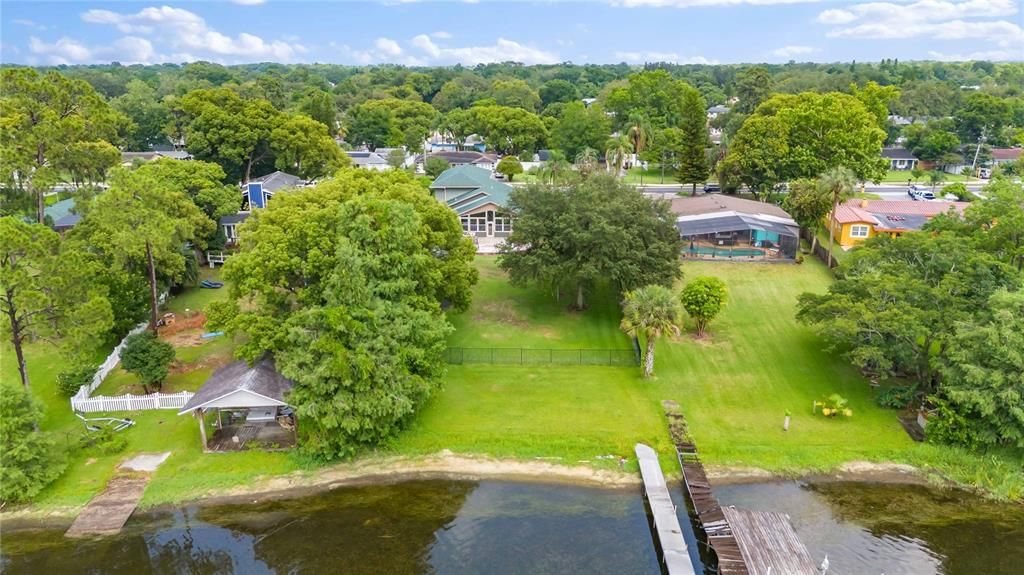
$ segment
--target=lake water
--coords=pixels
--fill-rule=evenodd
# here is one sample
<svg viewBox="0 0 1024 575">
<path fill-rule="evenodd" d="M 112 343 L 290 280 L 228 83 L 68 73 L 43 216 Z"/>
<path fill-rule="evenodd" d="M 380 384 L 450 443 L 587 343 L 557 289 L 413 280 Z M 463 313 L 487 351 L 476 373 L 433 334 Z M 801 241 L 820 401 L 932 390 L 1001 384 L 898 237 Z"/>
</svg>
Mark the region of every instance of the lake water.
<svg viewBox="0 0 1024 575">
<path fill-rule="evenodd" d="M 528 573 L 660 574 L 643 499 L 639 489 L 606 490 L 582 487 L 496 481 L 411 481 L 394 484 L 342 488 L 308 497 L 246 505 L 200 506 L 136 513 L 119 536 L 83 541 L 64 540 L 61 529 L 6 530 L 2 536 L 2 573 L 62 574 L 217 573 L 485 574 Z M 790 482 L 722 487 L 717 491 L 724 503 L 788 513 L 817 562 L 828 552 L 832 575 L 887 574 L 999 575 L 1024 573 L 1024 508 L 993 505 L 962 493 L 909 486 L 833 483 L 808 487 Z M 692 551 L 698 549 L 684 520 Z M 680 502 L 681 492 L 677 487 L 672 494 Z"/>
</svg>

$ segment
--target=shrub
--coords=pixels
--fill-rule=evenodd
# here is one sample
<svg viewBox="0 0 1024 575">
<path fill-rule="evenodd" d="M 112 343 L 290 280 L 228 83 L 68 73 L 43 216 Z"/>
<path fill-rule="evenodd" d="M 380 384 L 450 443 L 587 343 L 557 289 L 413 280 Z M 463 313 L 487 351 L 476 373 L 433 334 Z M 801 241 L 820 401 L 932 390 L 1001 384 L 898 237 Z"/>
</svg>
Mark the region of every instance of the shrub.
<svg viewBox="0 0 1024 575">
<path fill-rule="evenodd" d="M 885 408 L 896 409 L 901 409 L 907 407 L 914 399 L 917 393 L 917 386 L 893 386 L 881 390 L 875 398 L 878 405 Z"/>
<path fill-rule="evenodd" d="M 71 397 L 75 395 L 83 385 L 90 384 L 98 368 L 91 366 L 79 366 L 60 373 L 57 377 L 57 386 L 60 393 L 67 397 Z"/>
<path fill-rule="evenodd" d="M 509 155 L 502 158 L 497 165 L 495 169 L 497 172 L 506 176 L 510 182 L 513 181 L 515 175 L 523 173 L 524 169 L 519 159 L 511 155 Z"/>
<path fill-rule="evenodd" d="M 718 278 L 709 276 L 701 276 L 694 279 L 685 286 L 680 295 L 683 308 L 694 321 L 699 336 L 704 336 L 707 324 L 717 316 L 724 307 L 728 296 L 728 290 L 724 283 Z"/>
<path fill-rule="evenodd" d="M 126 431 L 116 432 L 110 427 L 104 427 L 97 431 L 87 431 L 81 436 L 80 444 L 83 449 L 92 449 L 103 455 L 112 455 L 122 452 L 127 447 L 128 439 L 126 435 Z"/>
<path fill-rule="evenodd" d="M 161 340 L 153 332 L 148 331 L 128 337 L 121 353 L 121 363 L 125 370 L 138 376 L 142 384 L 148 392 L 150 385 L 159 389 L 168 374 L 168 368 L 175 355 L 174 347 Z"/>
<path fill-rule="evenodd" d="M 929 401 L 933 403 L 936 409 L 928 419 L 925 431 L 927 442 L 959 445 L 973 449 L 979 447 L 982 443 L 981 439 L 975 430 L 969 417 L 951 407 L 946 401 L 936 397 L 930 397 Z"/>
<path fill-rule="evenodd" d="M 41 416 L 41 411 L 37 405 L 28 395 L 23 388 L 15 384 L 0 384 L 0 480 L 0 500 L 7 502 L 28 501 L 64 472 L 66 465 L 63 453 L 49 436 L 35 430 L 35 424 Z"/>
<path fill-rule="evenodd" d="M 441 157 L 433 156 L 426 159 L 424 163 L 424 170 L 427 175 L 434 179 L 436 179 L 442 173 L 451 167 L 449 162 L 445 159 Z"/>
</svg>

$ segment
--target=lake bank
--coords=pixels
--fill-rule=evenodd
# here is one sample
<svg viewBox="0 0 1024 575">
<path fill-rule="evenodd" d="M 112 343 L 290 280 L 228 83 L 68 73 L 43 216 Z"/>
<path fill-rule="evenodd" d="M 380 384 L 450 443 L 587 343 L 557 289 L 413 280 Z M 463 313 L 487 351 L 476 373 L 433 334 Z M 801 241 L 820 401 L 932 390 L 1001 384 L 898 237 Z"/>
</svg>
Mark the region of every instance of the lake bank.
<svg viewBox="0 0 1024 575">
<path fill-rule="evenodd" d="M 81 541 L 65 539 L 60 524 L 38 525 L 33 529 L 11 530 L 5 520 L 0 569 L 11 574 L 44 572 L 53 575 L 88 572 L 389 573 L 407 575 L 485 572 L 493 574 L 586 572 L 655 575 L 661 573 L 640 486 L 600 487 L 536 481 L 402 479 L 394 475 L 381 484 L 345 485 L 309 495 L 255 499 L 239 495 L 230 501 L 209 499 L 200 504 L 165 506 L 136 512 L 120 534 Z M 1024 559 L 1024 507 L 993 502 L 961 490 L 919 485 L 835 482 L 776 481 L 714 487 L 721 503 L 751 509 L 786 513 L 816 561 L 828 555 L 836 573 L 939 575 L 1012 575 Z M 670 494 L 683 521 L 687 518 L 680 481 L 670 481 Z"/>
<path fill-rule="evenodd" d="M 178 505 L 209 505 L 254 503 L 309 496 L 343 487 L 390 484 L 418 480 L 440 480 L 463 481 L 497 480 L 616 489 L 631 488 L 641 485 L 640 474 L 632 471 L 566 465 L 549 461 L 502 459 L 441 452 L 433 455 L 418 457 L 371 457 L 312 470 L 260 478 L 252 482 L 223 489 L 215 489 L 176 500 L 140 506 L 140 510 L 158 509 Z M 797 479 L 809 482 L 851 481 L 855 482 L 922 485 L 935 484 L 923 471 L 905 464 L 853 461 L 827 473 L 817 471 L 800 474 L 779 473 L 753 467 L 707 466 L 708 476 L 715 486 L 733 485 Z M 66 524 L 82 510 L 81 506 L 63 506 L 43 507 L 29 506 L 4 510 L 0 515 L 4 522 L 49 525 Z M 667 465 L 664 470 L 672 482 L 680 478 L 680 470 Z M 954 485 L 947 480 L 944 485 Z"/>
</svg>

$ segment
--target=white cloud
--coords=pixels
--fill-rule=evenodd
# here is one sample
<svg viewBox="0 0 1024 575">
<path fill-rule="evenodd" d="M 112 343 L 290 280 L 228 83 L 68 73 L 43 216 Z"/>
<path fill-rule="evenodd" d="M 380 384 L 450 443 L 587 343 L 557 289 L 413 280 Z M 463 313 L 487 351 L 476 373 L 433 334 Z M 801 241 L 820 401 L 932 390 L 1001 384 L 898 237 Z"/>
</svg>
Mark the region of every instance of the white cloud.
<svg viewBox="0 0 1024 575">
<path fill-rule="evenodd" d="M 774 50 L 770 53 L 775 56 L 782 58 L 788 59 L 795 56 L 809 54 L 815 52 L 816 48 L 808 46 L 796 45 L 788 45 Z"/>
<path fill-rule="evenodd" d="M 483 63 L 511 61 L 520 62 L 524 64 L 550 64 L 560 62 L 558 56 L 550 52 L 503 38 L 498 38 L 493 45 L 460 47 L 449 47 L 438 45 L 427 34 L 422 34 L 410 39 L 410 45 L 422 52 L 431 63 L 440 64 L 461 64 L 472 65 Z"/>
<path fill-rule="evenodd" d="M 641 52 L 631 51 L 618 51 L 613 54 L 617 60 L 633 64 L 637 64 L 651 62 L 667 62 L 679 64 L 716 64 L 718 60 L 711 60 L 701 56 L 682 57 L 678 54 L 674 52 L 645 51 Z"/>
<path fill-rule="evenodd" d="M 402 55 L 403 51 L 399 44 L 395 41 L 388 38 L 382 37 L 376 39 L 375 44 L 376 49 L 384 56 L 394 58 Z"/>
<path fill-rule="evenodd" d="M 227 36 L 210 27 L 202 17 L 185 9 L 163 6 L 145 8 L 136 13 L 120 13 L 107 10 L 90 10 L 80 15 L 83 21 L 96 24 L 113 25 L 124 33 L 151 35 L 179 54 L 196 54 L 202 57 L 230 62 L 268 60 L 284 62 L 294 61 L 298 56 L 308 51 L 302 44 L 278 40 L 268 41 L 251 33 L 243 32 L 234 37 Z"/>
<path fill-rule="evenodd" d="M 999 59 L 1024 59 L 1024 31 L 1020 24 L 1003 18 L 1018 14 L 1019 8 L 1017 0 L 918 0 L 912 3 L 874 2 L 851 5 L 844 9 L 825 10 L 818 15 L 817 22 L 832 26 L 826 35 L 833 38 L 878 39 L 908 39 L 923 38 L 930 41 L 971 39 L 993 42 L 1001 48 L 1022 47 L 1015 53 L 1009 50 L 989 51 L 980 46 L 977 53 L 991 53 L 1006 56 Z M 933 54 L 943 54 L 937 50 Z"/>
<path fill-rule="evenodd" d="M 795 4 L 800 3 L 816 3 L 822 0 L 609 0 L 613 6 L 628 7 L 667 7 L 682 8 L 716 6 L 761 5 Z"/>
<path fill-rule="evenodd" d="M 29 49 L 32 54 L 42 58 L 47 63 L 56 65 L 90 63 L 116 61 L 127 64 L 143 63 L 151 63 L 159 59 L 151 43 L 146 39 L 133 36 L 125 36 L 108 45 L 91 47 L 71 38 L 63 37 L 51 44 L 32 36 L 29 42 Z"/>
<path fill-rule="evenodd" d="M 990 61 L 1013 61 L 1021 59 L 1021 50 L 986 50 L 973 52 L 956 54 L 949 54 L 937 51 L 928 51 L 929 56 L 937 60 L 962 62 L 967 61 L 977 61 L 981 60 Z"/>
<path fill-rule="evenodd" d="M 441 39 L 444 40 L 452 38 L 452 34 L 446 31 L 437 31 L 430 34 L 430 37 L 437 39 Z"/>
<path fill-rule="evenodd" d="M 820 13 L 817 18 L 818 22 L 826 24 L 843 24 L 851 22 L 857 19 L 859 17 L 848 10 L 838 9 L 829 9 Z"/>
<path fill-rule="evenodd" d="M 46 26 L 29 19 L 13 19 L 12 22 L 19 25 L 39 30 L 45 30 L 48 28 Z"/>
</svg>

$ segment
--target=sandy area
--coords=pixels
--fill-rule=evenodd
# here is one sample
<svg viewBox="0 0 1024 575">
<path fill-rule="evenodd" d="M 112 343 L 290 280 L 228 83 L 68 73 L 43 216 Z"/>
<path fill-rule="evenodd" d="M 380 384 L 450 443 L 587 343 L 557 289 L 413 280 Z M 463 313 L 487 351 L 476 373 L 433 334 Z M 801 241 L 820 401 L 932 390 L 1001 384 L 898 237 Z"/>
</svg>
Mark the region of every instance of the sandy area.
<svg viewBox="0 0 1024 575">
<path fill-rule="evenodd" d="M 384 483 L 415 479 L 436 479 L 467 480 L 498 479 L 547 483 L 563 483 L 606 488 L 624 488 L 640 486 L 640 474 L 608 469 L 596 469 L 584 466 L 568 466 L 540 460 L 504 460 L 478 456 L 456 455 L 446 450 L 433 455 L 421 457 L 368 457 L 354 462 L 338 464 L 311 472 L 300 472 L 259 480 L 227 490 L 219 490 L 197 495 L 190 504 L 250 503 L 274 499 L 301 496 L 339 487 L 372 483 Z M 805 481 L 856 481 L 924 484 L 929 480 L 915 467 L 901 464 L 855 461 L 847 463 L 831 473 L 803 475 Z M 795 478 L 752 467 L 731 467 L 708 465 L 706 471 L 713 485 L 763 482 Z M 7 511 L 2 514 L 5 521 L 25 519 L 34 522 L 73 517 L 81 508 L 56 508 L 36 509 L 30 507 Z M 677 481 L 680 475 L 678 469 L 666 469 L 669 481 Z"/>
</svg>

